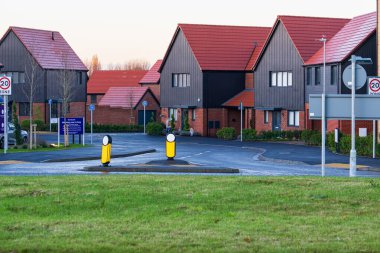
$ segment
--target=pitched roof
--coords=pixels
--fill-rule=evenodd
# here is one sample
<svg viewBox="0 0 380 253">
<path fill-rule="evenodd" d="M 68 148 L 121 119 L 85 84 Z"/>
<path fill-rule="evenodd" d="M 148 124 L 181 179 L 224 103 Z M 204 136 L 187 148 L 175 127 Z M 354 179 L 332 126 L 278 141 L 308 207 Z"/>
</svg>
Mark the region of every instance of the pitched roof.
<svg viewBox="0 0 380 253">
<path fill-rule="evenodd" d="M 331 40 L 326 43 L 326 62 L 329 63 L 336 62 L 340 62 L 347 58 L 353 51 L 368 39 L 371 35 L 375 33 L 376 29 L 377 13 L 373 12 L 368 14 L 362 15 L 354 18 L 341 29 Z M 323 63 L 323 47 L 317 52 L 304 64 L 307 65 L 319 64 Z"/>
<path fill-rule="evenodd" d="M 246 89 L 244 90 L 224 103 L 223 106 L 228 107 L 236 107 L 240 106 L 240 102 L 242 102 L 244 107 L 250 107 L 250 108 L 254 107 L 254 90 L 252 89 Z"/>
<path fill-rule="evenodd" d="M 135 108 L 139 103 L 143 97 L 150 89 L 146 87 L 110 87 L 103 97 L 101 99 L 98 106 L 109 106 L 112 108 L 120 108 L 124 109 Z"/>
<path fill-rule="evenodd" d="M 256 60 L 259 53 L 268 35 L 270 28 L 266 27 L 255 27 L 233 26 L 209 25 L 185 24 L 179 24 L 175 34 L 164 58 L 163 63 L 165 63 L 172 46 L 174 43 L 178 33 L 181 29 L 188 42 L 202 70 L 235 70 L 237 71 L 246 70 L 248 63 L 253 64 Z M 161 69 L 164 64 L 162 64 Z"/>
<path fill-rule="evenodd" d="M 139 83 L 142 84 L 158 84 L 160 80 L 160 74 L 158 71 L 162 63 L 162 60 L 157 60 L 156 62 L 144 76 L 140 81 Z"/>
<path fill-rule="evenodd" d="M 283 24 L 300 56 L 303 61 L 305 62 L 316 52 L 322 47 L 321 42 L 317 40 L 323 36 L 325 36 L 328 41 L 346 24 L 350 21 L 350 19 L 332 18 L 314 17 L 292 16 L 278 16 L 274 26 L 273 27 L 269 37 L 265 43 L 264 48 L 261 52 L 259 57 L 254 66 L 255 69 L 261 57 L 264 53 L 266 48 L 270 42 L 271 38 L 273 35 L 280 22 Z"/>
<path fill-rule="evenodd" d="M 105 94 L 110 87 L 140 87 L 139 82 L 143 76 L 148 72 L 144 70 L 111 70 L 113 71 L 108 70 L 95 71 L 91 76 L 88 82 L 87 87 L 87 93 L 92 94 Z"/>
<path fill-rule="evenodd" d="M 31 54 L 42 68 L 47 69 L 64 69 L 88 71 L 87 67 L 83 63 L 74 51 L 60 33 L 56 31 L 51 31 L 34 29 L 17 27 L 10 27 L 3 37 L 0 42 L 1 43 L 12 30 L 21 42 Z"/>
</svg>

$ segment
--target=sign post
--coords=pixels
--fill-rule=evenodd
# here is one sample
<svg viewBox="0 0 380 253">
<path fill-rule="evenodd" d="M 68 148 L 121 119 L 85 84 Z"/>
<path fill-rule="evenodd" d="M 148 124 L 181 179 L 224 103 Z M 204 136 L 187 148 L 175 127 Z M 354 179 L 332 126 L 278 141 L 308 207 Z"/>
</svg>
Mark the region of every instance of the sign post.
<svg viewBox="0 0 380 253">
<path fill-rule="evenodd" d="M 49 129 L 50 133 L 52 130 L 52 126 L 51 128 L 52 122 L 52 118 L 51 120 L 52 112 L 52 99 L 50 99 L 48 100 L 49 108 Z"/>
<path fill-rule="evenodd" d="M 2 76 L 1 78 L 0 76 L 0 95 L 4 95 L 3 101 L 4 103 L 4 154 L 8 153 L 7 152 L 8 146 L 8 96 L 11 95 L 12 87 L 11 77 L 6 76 Z"/>
<path fill-rule="evenodd" d="M 368 89 L 369 95 L 380 95 L 380 77 L 370 77 L 368 81 L 368 85 L 369 87 Z M 376 120 L 373 120 L 373 159 L 377 158 L 376 157 Z"/>
<path fill-rule="evenodd" d="M 238 108 L 241 112 L 241 123 L 240 121 L 241 130 L 240 139 L 242 143 L 243 141 L 243 111 L 244 109 L 242 101 L 241 100 L 240 105 Z"/>
<path fill-rule="evenodd" d="M 144 108 L 144 135 L 146 132 L 146 106 L 148 106 L 148 102 L 144 100 L 142 103 L 142 104 Z"/>
<path fill-rule="evenodd" d="M 93 144 L 93 111 L 95 110 L 95 106 L 94 104 L 90 104 L 89 106 L 90 116 L 90 120 L 91 118 L 90 122 L 91 134 L 90 136 L 91 144 Z"/>
</svg>

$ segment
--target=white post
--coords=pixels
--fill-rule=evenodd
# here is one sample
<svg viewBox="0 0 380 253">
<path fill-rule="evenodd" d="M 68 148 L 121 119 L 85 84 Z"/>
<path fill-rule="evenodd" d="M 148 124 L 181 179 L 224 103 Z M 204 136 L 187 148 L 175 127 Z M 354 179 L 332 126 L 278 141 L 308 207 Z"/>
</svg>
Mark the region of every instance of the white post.
<svg viewBox="0 0 380 253">
<path fill-rule="evenodd" d="M 58 117 L 58 149 L 60 146 L 60 117 Z"/>
<path fill-rule="evenodd" d="M 51 120 L 52 111 L 51 108 L 51 101 L 49 104 L 49 120 L 50 122 L 49 129 L 51 133 L 52 130 L 51 123 L 52 125 Z"/>
<path fill-rule="evenodd" d="M 241 100 L 240 104 L 241 116 L 241 123 L 240 121 L 241 125 L 241 131 L 240 138 L 242 143 L 243 141 L 243 104 Z"/>
<path fill-rule="evenodd" d="M 143 108 L 144 106 L 144 135 L 146 132 L 146 107 L 144 104 Z"/>
<path fill-rule="evenodd" d="M 373 159 L 377 158 L 376 157 L 376 120 L 373 120 Z"/>
<path fill-rule="evenodd" d="M 85 119 L 83 116 L 82 120 L 83 124 L 83 138 L 82 136 L 83 140 L 82 143 L 83 141 L 83 146 L 85 146 Z"/>
<path fill-rule="evenodd" d="M 4 154 L 8 153 L 7 152 L 8 146 L 8 98 L 5 94 L 3 99 L 4 103 L 4 146 Z"/>
<path fill-rule="evenodd" d="M 91 144 L 93 144 L 93 112 L 91 109 L 90 113 L 91 123 L 90 122 L 91 134 Z"/>
<path fill-rule="evenodd" d="M 356 85 L 355 81 L 356 75 L 356 56 L 352 55 L 351 59 L 352 63 L 352 71 L 351 92 L 352 96 L 351 109 L 351 141 L 350 162 L 350 167 L 349 176 L 351 177 L 355 177 L 356 175 L 356 159 L 355 138 L 355 91 Z"/>
<path fill-rule="evenodd" d="M 325 159 L 326 139 L 326 100 L 325 102 L 326 96 L 326 38 L 322 37 L 321 40 L 323 43 L 324 50 L 323 65 L 323 84 L 322 103 L 322 141 L 321 160 L 321 174 L 323 178 L 325 175 Z"/>
</svg>

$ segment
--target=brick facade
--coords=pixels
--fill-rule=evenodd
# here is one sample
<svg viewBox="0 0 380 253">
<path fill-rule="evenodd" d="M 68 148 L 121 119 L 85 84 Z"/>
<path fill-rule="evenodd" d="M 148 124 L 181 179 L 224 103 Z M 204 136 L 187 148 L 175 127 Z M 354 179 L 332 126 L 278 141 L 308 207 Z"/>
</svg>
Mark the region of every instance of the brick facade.
<svg viewBox="0 0 380 253">
<path fill-rule="evenodd" d="M 258 132 L 267 131 L 271 131 L 273 130 L 272 119 L 272 115 L 273 111 L 269 111 L 268 114 L 268 123 L 264 123 L 264 111 L 262 110 L 256 110 L 255 113 L 255 128 Z M 299 126 L 289 126 L 288 123 L 288 111 L 286 110 L 282 110 L 281 113 L 281 130 L 285 131 L 296 130 L 304 130 L 305 128 L 305 112 L 303 111 L 299 111 Z"/>
</svg>

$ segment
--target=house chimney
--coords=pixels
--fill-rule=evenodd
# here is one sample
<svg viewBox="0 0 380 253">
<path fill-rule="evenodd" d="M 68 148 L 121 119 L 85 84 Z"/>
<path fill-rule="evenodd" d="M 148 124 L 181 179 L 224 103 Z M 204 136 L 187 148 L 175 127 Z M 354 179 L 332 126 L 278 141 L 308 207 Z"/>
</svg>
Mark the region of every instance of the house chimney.
<svg viewBox="0 0 380 253">
<path fill-rule="evenodd" d="M 55 40 L 54 33 L 53 31 L 51 35 L 52 40 Z"/>
</svg>

